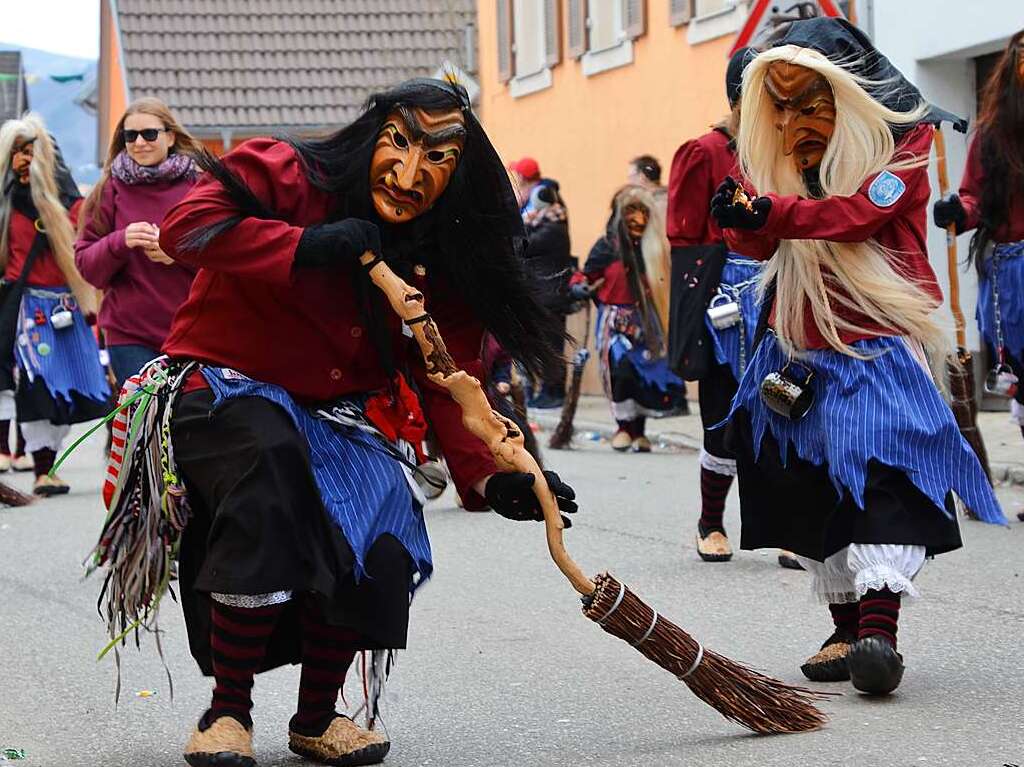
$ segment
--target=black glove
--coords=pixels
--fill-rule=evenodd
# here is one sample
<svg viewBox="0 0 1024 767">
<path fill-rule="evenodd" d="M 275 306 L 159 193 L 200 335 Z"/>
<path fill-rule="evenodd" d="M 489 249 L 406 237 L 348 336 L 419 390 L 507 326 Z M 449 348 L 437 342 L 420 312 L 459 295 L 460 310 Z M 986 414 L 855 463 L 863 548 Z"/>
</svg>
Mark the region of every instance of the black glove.
<svg viewBox="0 0 1024 767">
<path fill-rule="evenodd" d="M 734 203 L 733 198 L 738 185 L 733 178 L 727 177 L 719 186 L 711 201 L 711 213 L 721 229 L 733 228 L 751 230 L 757 230 L 764 226 L 772 206 L 771 198 L 763 197 L 754 198 L 751 203 L 753 210 L 748 209 L 742 203 Z"/>
<path fill-rule="evenodd" d="M 485 487 L 485 498 L 494 511 L 502 516 L 515 521 L 544 521 L 539 502 L 533 490 L 535 478 L 532 474 L 516 472 L 492 474 Z M 571 487 L 560 480 L 559 476 L 553 471 L 545 471 L 544 475 L 549 487 L 554 494 L 560 511 L 570 514 L 576 512 L 579 506 L 574 502 L 575 492 Z M 571 527 L 571 521 L 563 514 L 562 519 L 566 528 Z"/>
<path fill-rule="evenodd" d="M 957 233 L 962 231 L 966 221 L 966 212 L 957 194 L 953 193 L 936 201 L 933 206 L 933 216 L 935 225 L 942 229 L 947 229 L 951 224 L 955 224 Z"/>
<path fill-rule="evenodd" d="M 316 225 L 305 228 L 295 251 L 294 262 L 296 266 L 309 267 L 324 267 L 358 260 L 367 250 L 379 255 L 381 251 L 380 233 L 377 226 L 371 222 L 354 218 L 349 218 L 338 221 Z"/>
</svg>

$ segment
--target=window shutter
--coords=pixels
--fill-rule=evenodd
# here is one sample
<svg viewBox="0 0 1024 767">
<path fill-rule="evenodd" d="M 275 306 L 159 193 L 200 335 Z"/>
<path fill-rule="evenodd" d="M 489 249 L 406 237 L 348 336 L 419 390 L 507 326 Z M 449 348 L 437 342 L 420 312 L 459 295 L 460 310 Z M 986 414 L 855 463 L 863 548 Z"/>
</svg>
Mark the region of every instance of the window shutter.
<svg viewBox="0 0 1024 767">
<path fill-rule="evenodd" d="M 557 65 L 561 59 L 561 51 L 560 0 L 544 0 L 545 50 L 545 64 L 549 67 Z"/>
<path fill-rule="evenodd" d="M 505 83 L 511 80 L 514 74 L 513 67 L 513 31 L 512 0 L 496 0 L 497 16 L 497 26 L 498 76 L 500 82 Z"/>
<path fill-rule="evenodd" d="M 587 0 L 568 0 L 568 15 L 567 19 L 568 37 L 567 55 L 572 58 L 578 59 L 586 53 L 588 45 L 587 22 L 588 5 Z"/>
<path fill-rule="evenodd" d="M 625 34 L 628 39 L 635 39 L 643 35 L 645 30 L 645 0 L 621 0 L 623 4 L 622 12 L 623 24 Z"/>
<path fill-rule="evenodd" d="M 670 20 L 671 25 L 676 26 L 682 25 L 688 23 L 692 17 L 693 13 L 693 0 L 670 0 L 669 4 Z"/>
</svg>

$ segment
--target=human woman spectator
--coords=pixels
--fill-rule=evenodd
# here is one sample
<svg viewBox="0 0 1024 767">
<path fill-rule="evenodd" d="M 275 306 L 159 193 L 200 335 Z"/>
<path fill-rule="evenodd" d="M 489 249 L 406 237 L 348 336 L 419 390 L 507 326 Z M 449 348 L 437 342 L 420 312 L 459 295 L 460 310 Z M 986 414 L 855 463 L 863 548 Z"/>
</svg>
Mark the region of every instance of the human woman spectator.
<svg viewBox="0 0 1024 767">
<path fill-rule="evenodd" d="M 102 176 L 84 203 L 75 250 L 75 262 L 85 279 L 104 292 L 98 322 L 105 335 L 111 366 L 118 388 L 147 362 L 158 356 L 175 313 L 188 294 L 196 269 L 172 261 L 158 245 L 159 227 L 166 212 L 184 197 L 199 177 L 194 157 L 202 151 L 200 144 L 183 128 L 168 107 L 158 98 L 142 98 L 130 103 L 113 134 Z"/>
<path fill-rule="evenodd" d="M 669 260 L 664 221 L 657 203 L 650 191 L 638 186 L 626 186 L 615 194 L 605 235 L 595 243 L 581 272 L 572 277 L 570 292 L 575 298 L 592 297 L 600 307 L 595 327 L 602 383 L 618 427 L 610 445 L 617 451 L 650 452 L 651 445 L 645 434 L 646 416 L 660 417 L 680 413 L 684 407 L 685 389 L 682 380 L 669 369 L 664 352 L 663 333 L 667 321 Z"/>
</svg>

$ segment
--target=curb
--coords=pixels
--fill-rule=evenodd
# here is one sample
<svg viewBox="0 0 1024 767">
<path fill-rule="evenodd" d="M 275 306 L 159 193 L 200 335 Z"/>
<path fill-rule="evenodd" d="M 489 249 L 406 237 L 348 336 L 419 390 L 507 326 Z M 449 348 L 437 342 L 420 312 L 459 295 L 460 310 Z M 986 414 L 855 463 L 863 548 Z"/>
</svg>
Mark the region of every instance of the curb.
<svg viewBox="0 0 1024 767">
<path fill-rule="evenodd" d="M 654 444 L 698 453 L 701 448 L 700 440 L 689 435 L 672 432 L 660 432 L 655 429 L 648 431 L 648 436 Z M 1016 486 L 1024 486 L 1024 464 L 990 463 L 990 467 L 993 483 L 997 485 L 1006 484 Z M 576 433 L 589 432 L 599 434 L 602 438 L 609 439 L 614 435 L 615 429 L 605 422 L 581 420 L 577 419 L 573 422 Z M 554 430 L 560 419 L 560 411 L 535 411 L 530 411 L 530 420 L 547 431 Z M 546 448 L 546 441 L 541 445 Z"/>
<path fill-rule="evenodd" d="M 675 432 L 660 432 L 656 430 L 648 429 L 647 436 L 653 443 L 689 451 L 698 452 L 701 448 L 701 442 L 697 439 L 688 435 Z M 615 433 L 615 428 L 604 422 L 575 419 L 573 423 L 575 433 L 589 432 L 597 434 L 606 439 L 610 439 Z M 534 411 L 529 412 L 529 420 L 541 427 L 546 431 L 552 431 L 557 425 L 560 419 L 560 411 Z M 1021 468 L 1022 483 L 1024 483 L 1024 468 Z M 546 441 L 541 445 L 546 448 Z"/>
</svg>

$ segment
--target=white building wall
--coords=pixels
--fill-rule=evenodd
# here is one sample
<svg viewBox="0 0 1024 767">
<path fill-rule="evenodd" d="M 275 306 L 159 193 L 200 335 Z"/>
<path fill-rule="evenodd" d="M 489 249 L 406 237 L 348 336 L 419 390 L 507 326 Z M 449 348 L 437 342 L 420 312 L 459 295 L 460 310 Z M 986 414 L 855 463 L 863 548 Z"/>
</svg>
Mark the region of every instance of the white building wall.
<svg viewBox="0 0 1024 767">
<path fill-rule="evenodd" d="M 876 45 L 922 92 L 926 99 L 973 122 L 976 116 L 974 57 L 1003 49 L 1012 34 L 1024 27 L 1024 0 L 859 0 L 863 24 L 872 35 Z M 974 316 L 977 288 L 974 271 L 961 269 L 961 305 L 967 318 L 968 347 L 977 351 L 980 344 Z M 955 190 L 959 185 L 965 163 L 967 138 L 946 126 L 945 131 L 951 187 Z M 929 205 L 929 256 L 948 296 L 947 252 L 944 233 L 933 226 Z M 970 235 L 958 237 L 958 255 L 961 260 L 966 256 Z M 931 171 L 933 201 L 938 195 L 938 183 L 933 152 Z M 951 334 L 953 326 L 951 314 L 944 308 Z"/>
</svg>

